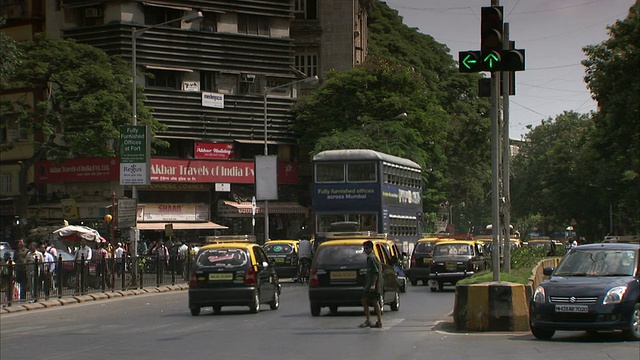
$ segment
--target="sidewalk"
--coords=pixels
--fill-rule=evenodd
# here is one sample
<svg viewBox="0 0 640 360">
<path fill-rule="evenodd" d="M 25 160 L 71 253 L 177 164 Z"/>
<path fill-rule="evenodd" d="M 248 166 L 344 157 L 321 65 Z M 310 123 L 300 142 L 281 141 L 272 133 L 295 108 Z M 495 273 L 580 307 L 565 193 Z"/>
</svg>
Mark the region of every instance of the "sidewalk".
<svg viewBox="0 0 640 360">
<path fill-rule="evenodd" d="M 84 295 L 74 295 L 64 296 L 60 298 L 54 297 L 47 299 L 49 300 L 42 299 L 35 302 L 15 302 L 9 307 L 4 307 L 0 308 L 0 316 L 4 314 L 14 313 L 54 307 L 87 302 L 104 300 L 129 296 L 142 295 L 152 293 L 160 293 L 174 291 L 188 290 L 188 284 L 184 283 L 185 284 L 165 285 L 158 287 L 150 287 L 132 290 L 117 290 L 113 291 L 92 293 Z"/>
</svg>

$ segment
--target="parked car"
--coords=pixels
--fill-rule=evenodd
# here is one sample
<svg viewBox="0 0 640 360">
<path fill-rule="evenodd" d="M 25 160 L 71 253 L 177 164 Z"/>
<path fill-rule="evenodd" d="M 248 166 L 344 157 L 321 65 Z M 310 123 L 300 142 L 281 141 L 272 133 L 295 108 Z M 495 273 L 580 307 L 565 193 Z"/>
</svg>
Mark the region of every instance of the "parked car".
<svg viewBox="0 0 640 360">
<path fill-rule="evenodd" d="M 293 278 L 297 277 L 298 263 L 298 240 L 271 240 L 265 243 L 263 247 L 267 255 L 274 263 L 276 272 L 280 278 L 288 277 L 289 278 Z"/>
<path fill-rule="evenodd" d="M 212 306 L 214 313 L 219 313 L 222 306 L 248 306 L 251 312 L 259 313 L 261 304 L 268 304 L 272 310 L 277 310 L 279 306 L 279 299 L 281 288 L 274 264 L 269 259 L 261 246 L 257 244 L 248 242 L 240 243 L 227 242 L 207 245 L 201 247 L 195 258 L 193 270 L 190 277 L 188 295 L 188 304 L 190 311 L 193 316 L 199 315 L 202 307 Z"/>
<path fill-rule="evenodd" d="M 440 242 L 434 245 L 433 257 L 430 263 L 429 283 L 431 291 L 442 290 L 445 284 L 454 285 L 460 280 L 473 275 L 478 272 L 486 269 L 488 265 L 487 259 L 483 253 L 483 248 L 478 242 L 471 240 L 453 240 L 445 242 Z"/>
<path fill-rule="evenodd" d="M 407 274 L 411 285 L 416 286 L 420 280 L 424 285 L 428 284 L 431 260 L 433 255 L 433 248 L 436 243 L 443 241 L 454 240 L 448 238 L 426 237 L 418 240 L 415 245 L 411 256 L 410 267 L 407 271 Z"/>
<path fill-rule="evenodd" d="M 397 275 L 385 246 L 386 239 L 381 239 L 353 236 L 342 239 L 328 240 L 319 245 L 312 262 L 309 284 L 309 292 L 310 308 L 312 316 L 319 316 L 323 307 L 329 307 L 331 313 L 336 313 L 340 306 L 361 306 L 362 292 L 367 270 L 366 255 L 363 250 L 363 242 L 370 239 L 374 244 L 374 253 L 382 263 L 384 283 L 380 301 L 383 307 L 388 304 L 392 311 L 398 311 L 400 304 L 400 290 Z"/>
<path fill-rule="evenodd" d="M 530 325 L 532 334 L 539 339 L 551 339 L 557 330 L 570 331 L 602 331 L 621 330 L 627 340 L 640 341 L 640 245 L 620 243 L 600 243 L 572 247 L 563 258 L 556 269 L 549 267 L 544 269 L 542 273 L 551 277 L 536 287 L 530 305 Z"/>
</svg>

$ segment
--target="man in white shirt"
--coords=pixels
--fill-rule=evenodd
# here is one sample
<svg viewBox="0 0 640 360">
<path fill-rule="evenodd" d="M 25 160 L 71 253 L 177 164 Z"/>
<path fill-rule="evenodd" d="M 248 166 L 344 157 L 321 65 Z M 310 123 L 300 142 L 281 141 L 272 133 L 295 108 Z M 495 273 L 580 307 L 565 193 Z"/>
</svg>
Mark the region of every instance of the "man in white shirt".
<svg viewBox="0 0 640 360">
<path fill-rule="evenodd" d="M 43 255 L 44 261 L 43 286 L 44 291 L 50 291 L 54 289 L 54 281 L 53 281 L 55 273 L 56 265 L 56 258 L 49 252 L 47 250 L 43 243 L 40 247 L 40 251 Z"/>
<path fill-rule="evenodd" d="M 118 277 L 120 277 L 123 270 L 124 249 L 123 248 L 121 243 L 118 243 L 116 248 L 114 251 L 114 255 L 116 267 L 116 273 Z"/>
<path fill-rule="evenodd" d="M 77 261 L 84 259 L 84 264 L 86 265 L 92 258 L 92 249 L 87 245 L 87 241 L 84 239 L 82 239 L 80 245 L 75 254 L 74 259 Z"/>
</svg>

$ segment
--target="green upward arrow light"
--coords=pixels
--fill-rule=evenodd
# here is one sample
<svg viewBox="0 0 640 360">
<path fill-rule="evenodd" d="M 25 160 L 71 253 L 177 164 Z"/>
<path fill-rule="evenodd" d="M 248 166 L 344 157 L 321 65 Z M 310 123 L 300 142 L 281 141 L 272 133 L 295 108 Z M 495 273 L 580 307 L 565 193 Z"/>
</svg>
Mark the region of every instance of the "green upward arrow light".
<svg viewBox="0 0 640 360">
<path fill-rule="evenodd" d="M 473 64 L 477 63 L 477 60 L 474 58 L 472 58 L 471 54 L 467 54 L 463 61 L 463 64 L 467 69 L 471 69 L 471 64 Z"/>
<path fill-rule="evenodd" d="M 488 63 L 488 68 L 491 69 L 492 69 L 497 66 L 497 65 L 500 60 L 495 54 L 491 53 L 485 57 L 483 61 L 484 63 Z"/>
</svg>

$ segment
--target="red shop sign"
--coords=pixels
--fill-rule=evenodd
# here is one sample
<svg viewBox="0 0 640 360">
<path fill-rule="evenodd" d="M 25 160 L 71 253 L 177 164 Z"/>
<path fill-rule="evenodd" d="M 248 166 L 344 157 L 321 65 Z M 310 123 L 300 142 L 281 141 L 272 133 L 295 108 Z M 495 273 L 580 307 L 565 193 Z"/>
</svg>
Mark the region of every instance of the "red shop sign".
<svg viewBox="0 0 640 360">
<path fill-rule="evenodd" d="M 194 157 L 197 159 L 204 159 L 227 160 L 233 158 L 234 152 L 234 145 L 231 143 L 217 143 L 195 142 L 194 145 Z"/>
</svg>

